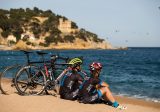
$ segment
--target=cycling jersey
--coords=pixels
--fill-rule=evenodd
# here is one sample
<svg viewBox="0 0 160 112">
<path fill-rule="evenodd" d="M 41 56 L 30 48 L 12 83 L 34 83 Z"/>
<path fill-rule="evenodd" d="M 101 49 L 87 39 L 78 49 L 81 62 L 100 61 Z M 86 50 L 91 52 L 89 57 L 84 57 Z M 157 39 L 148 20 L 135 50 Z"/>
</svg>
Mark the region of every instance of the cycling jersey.
<svg viewBox="0 0 160 112">
<path fill-rule="evenodd" d="M 82 76 L 77 73 L 68 73 L 64 75 L 61 81 L 60 86 L 60 97 L 64 99 L 72 100 L 76 100 L 77 96 L 78 98 L 79 87 L 82 83 L 83 79 Z"/>
<path fill-rule="evenodd" d="M 80 102 L 87 103 L 96 103 L 102 95 L 102 93 L 98 90 L 97 90 L 96 86 L 97 84 L 101 84 L 102 82 L 100 79 L 90 78 L 84 82 L 81 86 L 80 88 L 79 95 L 80 99 L 79 97 Z"/>
</svg>

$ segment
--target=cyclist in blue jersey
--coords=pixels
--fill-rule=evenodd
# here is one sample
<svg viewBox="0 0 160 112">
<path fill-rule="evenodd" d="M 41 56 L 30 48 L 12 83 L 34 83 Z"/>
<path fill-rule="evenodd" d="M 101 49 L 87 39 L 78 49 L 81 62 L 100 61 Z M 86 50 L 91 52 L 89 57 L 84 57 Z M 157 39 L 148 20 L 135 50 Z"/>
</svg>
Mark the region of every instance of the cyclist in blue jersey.
<svg viewBox="0 0 160 112">
<path fill-rule="evenodd" d="M 121 106 L 119 106 L 119 104 L 115 99 L 112 94 L 109 88 L 109 85 L 101 80 L 100 81 L 99 77 L 102 67 L 101 63 L 95 62 L 93 62 L 90 66 L 91 77 L 88 80 L 84 81 L 84 82 L 81 86 L 81 88 L 79 92 L 79 101 L 83 103 L 96 103 L 103 99 L 103 101 L 108 102 L 109 100 L 110 105 L 111 105 L 116 108 L 118 107 L 119 108 L 124 108 Z"/>
<path fill-rule="evenodd" d="M 83 81 L 83 77 L 78 73 L 81 71 L 81 67 L 82 61 L 80 58 L 74 58 L 69 62 L 70 66 L 71 64 L 70 71 L 65 74 L 62 79 L 60 83 L 60 89 L 59 93 L 61 98 L 63 99 L 72 100 L 76 100 L 78 96 L 79 88 L 79 87 L 82 83 Z"/>
</svg>

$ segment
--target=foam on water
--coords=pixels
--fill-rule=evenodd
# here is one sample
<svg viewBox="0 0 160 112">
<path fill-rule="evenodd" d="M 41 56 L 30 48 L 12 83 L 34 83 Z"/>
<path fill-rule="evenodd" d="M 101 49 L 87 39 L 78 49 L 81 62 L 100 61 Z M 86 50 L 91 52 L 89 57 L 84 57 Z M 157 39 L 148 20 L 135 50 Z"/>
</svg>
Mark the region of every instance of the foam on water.
<svg viewBox="0 0 160 112">
<path fill-rule="evenodd" d="M 119 94 L 121 93 L 115 94 L 114 92 L 114 95 L 118 95 L 119 96 L 131 98 L 140 99 L 148 101 L 151 101 L 156 103 L 160 103 L 160 98 L 150 98 L 146 96 L 136 95 L 130 96 L 132 95 L 126 94 Z"/>
</svg>

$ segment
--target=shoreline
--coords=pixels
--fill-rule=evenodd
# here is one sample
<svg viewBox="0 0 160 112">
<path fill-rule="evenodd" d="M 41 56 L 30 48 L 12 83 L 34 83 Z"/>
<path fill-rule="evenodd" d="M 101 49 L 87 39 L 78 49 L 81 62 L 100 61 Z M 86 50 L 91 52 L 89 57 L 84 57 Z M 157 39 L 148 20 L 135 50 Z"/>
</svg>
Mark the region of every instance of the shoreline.
<svg viewBox="0 0 160 112">
<path fill-rule="evenodd" d="M 74 47 L 76 48 L 70 47 L 40 47 L 28 48 L 30 47 L 26 48 L 21 47 L 23 48 L 16 48 L 13 46 L 14 47 L 10 46 L 12 47 L 4 46 L 0 45 L 0 51 L 7 51 L 16 50 L 14 51 L 19 50 L 128 50 L 128 47 L 123 47 L 113 48 L 115 47 L 111 48 L 100 48 L 94 47 L 96 48 L 84 47 Z"/>
<path fill-rule="evenodd" d="M 155 108 L 160 109 L 160 103 L 151 101 L 147 101 L 144 99 L 130 98 L 131 97 L 117 96 L 118 95 L 114 96 L 116 100 L 117 99 L 120 103 L 125 103 L 129 104 L 142 106 L 147 107 L 151 107 Z"/>
<path fill-rule="evenodd" d="M 102 104 L 83 104 L 76 101 L 72 101 L 61 99 L 60 100 L 59 96 L 55 97 L 50 95 L 34 96 L 21 96 L 17 94 L 5 95 L 0 94 L 0 104 L 1 106 L 0 111 L 3 112 L 8 112 L 12 111 L 13 112 L 44 112 L 48 111 L 55 112 L 105 112 L 103 111 L 108 112 L 159 112 L 160 108 L 160 103 L 156 103 L 135 99 L 124 97 L 119 96 L 115 96 L 116 100 L 122 105 L 127 106 L 127 109 L 125 110 L 120 110 L 112 107 L 108 105 Z"/>
<path fill-rule="evenodd" d="M 0 51 L 11 51 L 24 50 L 118 50 L 116 49 L 106 49 L 94 48 L 96 49 L 91 48 L 87 48 L 83 49 L 84 48 L 79 49 L 69 48 L 63 49 L 65 48 L 47 48 L 33 49 L 18 49 L 4 48 L 0 48 Z"/>
</svg>

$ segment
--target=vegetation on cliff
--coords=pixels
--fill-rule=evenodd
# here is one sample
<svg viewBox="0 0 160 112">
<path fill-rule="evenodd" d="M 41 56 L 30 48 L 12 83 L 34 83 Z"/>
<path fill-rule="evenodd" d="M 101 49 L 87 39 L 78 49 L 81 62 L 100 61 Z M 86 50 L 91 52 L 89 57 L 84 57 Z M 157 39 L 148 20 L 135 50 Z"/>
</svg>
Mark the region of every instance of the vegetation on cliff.
<svg viewBox="0 0 160 112">
<path fill-rule="evenodd" d="M 41 10 L 36 7 L 35 7 L 32 9 L 28 8 L 24 9 L 21 8 L 17 9 L 12 9 L 8 10 L 0 9 L 0 29 L 2 30 L 0 35 L 5 39 L 10 35 L 14 35 L 12 36 L 16 37 L 16 42 L 12 42 L 12 44 L 16 44 L 19 40 L 25 41 L 27 45 L 31 45 L 33 46 L 38 44 L 33 44 L 33 42 L 31 42 L 26 38 L 21 38 L 23 33 L 29 32 L 33 34 L 36 40 L 45 40 L 42 42 L 43 41 L 39 41 L 38 45 L 41 46 L 48 46 L 53 43 L 55 44 L 62 43 L 66 43 L 68 42 L 73 44 L 76 39 L 77 38 L 87 42 L 88 41 L 92 41 L 96 43 L 100 43 L 104 42 L 104 39 L 100 39 L 97 35 L 84 29 L 83 28 L 78 30 L 79 31 L 73 33 L 65 34 L 58 29 L 59 21 L 60 18 L 63 18 L 63 20 L 69 20 L 65 17 L 60 15 L 57 15 L 50 10 L 46 10 L 46 11 Z M 78 29 L 78 27 L 76 23 L 72 21 L 71 22 L 71 28 L 76 29 Z"/>
</svg>

